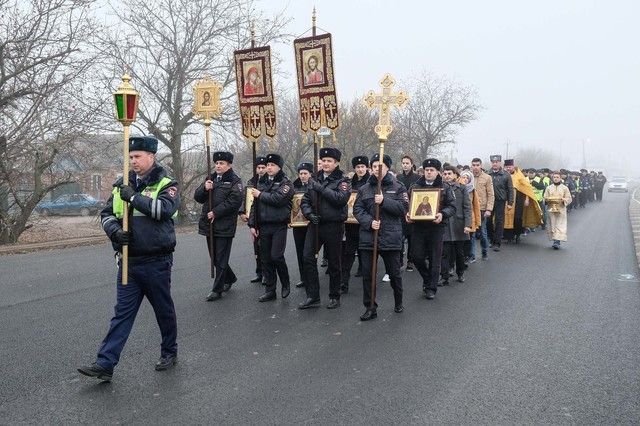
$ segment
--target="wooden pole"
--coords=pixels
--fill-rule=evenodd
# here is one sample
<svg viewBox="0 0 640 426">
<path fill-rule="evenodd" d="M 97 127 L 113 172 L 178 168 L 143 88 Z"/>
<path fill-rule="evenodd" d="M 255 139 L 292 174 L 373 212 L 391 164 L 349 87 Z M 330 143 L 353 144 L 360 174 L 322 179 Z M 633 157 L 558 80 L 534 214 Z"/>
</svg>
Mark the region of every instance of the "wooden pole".
<svg viewBox="0 0 640 426">
<path fill-rule="evenodd" d="M 314 179 L 317 180 L 319 171 L 318 168 L 318 145 L 317 136 L 315 131 L 313 135 L 314 155 Z M 319 224 L 313 224 L 315 231 L 315 257 L 317 261 L 319 254 Z M 318 193 L 314 191 L 315 193 L 314 213 L 317 215 L 319 214 L 320 208 L 319 210 L 320 197 Z"/>
<path fill-rule="evenodd" d="M 371 298 L 369 308 L 371 310 L 375 309 L 377 277 L 378 240 L 379 230 L 373 230 L 373 245 L 372 258 L 371 281 Z M 377 194 L 382 194 L 382 180 L 386 175 L 382 177 L 382 168 L 384 156 L 384 140 L 379 140 L 380 145 L 379 150 L 379 154 L 377 184 Z M 380 221 L 380 205 L 376 203 L 375 206 L 375 220 Z"/>
<path fill-rule="evenodd" d="M 123 185 L 129 185 L 129 147 L 130 125 L 126 123 L 123 127 L 124 138 L 123 149 Z M 123 245 L 122 249 L 121 270 L 121 281 L 123 285 L 128 285 L 128 245 Z M 123 232 L 129 232 L 129 200 L 124 200 L 123 225 Z"/>
<path fill-rule="evenodd" d="M 212 173 L 211 158 L 210 147 L 211 143 L 210 138 L 210 130 L 211 120 L 206 119 L 204 120 L 205 130 L 206 156 L 207 158 L 207 179 L 211 179 Z M 215 254 L 214 247 L 213 226 L 213 222 L 209 220 L 209 241 L 210 263 L 210 274 L 211 278 L 215 278 Z M 213 211 L 213 188 L 208 191 L 208 207 L 209 211 Z"/>
</svg>

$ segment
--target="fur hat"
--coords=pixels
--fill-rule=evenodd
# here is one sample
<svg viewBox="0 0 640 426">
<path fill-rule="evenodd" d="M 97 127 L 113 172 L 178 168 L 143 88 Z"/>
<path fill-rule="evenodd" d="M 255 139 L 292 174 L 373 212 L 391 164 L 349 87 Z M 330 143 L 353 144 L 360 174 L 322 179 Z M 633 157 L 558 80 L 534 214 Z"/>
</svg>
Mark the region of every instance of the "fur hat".
<svg viewBox="0 0 640 426">
<path fill-rule="evenodd" d="M 514 166 L 515 164 L 514 159 L 506 159 L 504 162 L 504 166 Z"/>
<path fill-rule="evenodd" d="M 502 161 L 502 159 L 501 155 L 491 155 L 490 157 L 490 161 L 492 162 L 497 161 Z"/>
<path fill-rule="evenodd" d="M 267 161 L 266 157 L 262 156 L 257 156 L 256 159 L 256 166 L 261 165 L 266 166 Z"/>
<path fill-rule="evenodd" d="M 213 152 L 212 159 L 214 162 L 219 161 L 225 161 L 230 164 L 232 164 L 234 156 L 231 152 L 221 151 Z"/>
<path fill-rule="evenodd" d="M 383 163 L 389 168 L 391 168 L 392 163 L 392 159 L 389 155 L 385 154 L 383 158 Z M 379 153 L 375 153 L 372 157 L 370 161 L 370 165 L 372 166 L 374 162 L 375 162 L 379 161 L 380 157 Z"/>
<path fill-rule="evenodd" d="M 439 171 L 441 170 L 442 164 L 438 159 L 432 158 L 428 158 L 423 161 L 422 166 L 424 170 L 428 167 L 432 167 Z"/>
<path fill-rule="evenodd" d="M 369 164 L 369 161 L 367 157 L 365 156 L 355 156 L 357 157 L 353 157 L 351 161 L 352 165 L 353 168 L 357 167 L 356 166 L 361 164 L 367 166 L 368 168 Z"/>
<path fill-rule="evenodd" d="M 281 168 L 283 167 L 284 163 L 284 161 L 282 157 L 278 154 L 274 153 L 271 153 L 266 156 L 266 163 L 273 163 L 277 165 Z"/>
<path fill-rule="evenodd" d="M 319 158 L 322 159 L 328 157 L 328 158 L 332 158 L 339 162 L 341 158 L 341 152 L 336 148 L 329 147 L 325 148 L 321 148 L 319 152 Z"/>
<path fill-rule="evenodd" d="M 309 173 L 313 173 L 313 164 L 308 162 L 301 162 L 297 167 L 297 171 L 300 172 L 301 170 L 305 170 L 309 172 Z"/>
<path fill-rule="evenodd" d="M 129 138 L 129 151 L 144 151 L 156 154 L 157 150 L 158 140 L 152 136 L 135 136 Z"/>
</svg>

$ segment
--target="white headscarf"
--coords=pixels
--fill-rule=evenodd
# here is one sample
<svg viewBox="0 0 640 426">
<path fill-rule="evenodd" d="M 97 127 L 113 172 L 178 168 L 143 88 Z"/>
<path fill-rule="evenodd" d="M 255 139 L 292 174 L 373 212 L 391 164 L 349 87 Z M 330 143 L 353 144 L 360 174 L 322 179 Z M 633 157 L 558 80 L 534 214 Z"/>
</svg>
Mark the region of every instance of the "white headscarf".
<svg viewBox="0 0 640 426">
<path fill-rule="evenodd" d="M 474 178 L 473 173 L 469 170 L 463 170 L 461 173 L 461 177 L 466 177 L 469 181 L 466 185 L 467 192 L 470 193 L 474 190 Z"/>
</svg>

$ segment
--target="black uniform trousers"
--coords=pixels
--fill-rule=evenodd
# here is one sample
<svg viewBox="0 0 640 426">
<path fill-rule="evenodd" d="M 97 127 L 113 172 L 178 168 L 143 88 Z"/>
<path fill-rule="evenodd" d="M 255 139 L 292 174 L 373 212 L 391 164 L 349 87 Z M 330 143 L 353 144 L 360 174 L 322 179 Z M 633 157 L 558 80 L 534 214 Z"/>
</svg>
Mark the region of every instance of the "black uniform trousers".
<svg viewBox="0 0 640 426">
<path fill-rule="evenodd" d="M 385 271 L 389 276 L 390 280 L 390 284 L 393 290 L 395 306 L 402 305 L 402 299 L 403 291 L 401 270 L 402 258 L 402 250 L 386 250 L 384 251 L 378 251 L 378 255 L 382 257 L 385 267 Z M 373 250 L 361 250 L 360 254 L 362 258 L 363 296 L 363 303 L 366 308 L 369 308 L 371 301 L 371 285 L 373 261 Z M 374 307 L 378 306 L 374 298 Z"/>
<path fill-rule="evenodd" d="M 162 337 L 161 344 L 161 357 L 177 355 L 177 324 L 174 304 L 170 293 L 171 283 L 171 272 L 173 261 L 172 255 L 164 255 L 150 258 L 138 263 L 133 258 L 129 258 L 129 281 L 127 285 L 122 284 L 120 267 L 118 271 L 117 282 L 117 300 L 114 310 L 114 315 L 111 320 L 109 330 L 98 351 L 96 363 L 111 372 L 118 362 L 122 351 L 132 329 L 138 311 L 145 296 L 153 308 Z"/>
<path fill-rule="evenodd" d="M 443 241 L 443 253 L 441 269 L 441 274 L 442 278 L 448 281 L 449 275 L 449 271 L 453 266 L 455 264 L 457 276 L 463 276 L 465 269 L 465 244 L 467 240 L 461 241 Z"/>
<path fill-rule="evenodd" d="M 603 197 L 603 192 L 604 186 L 598 186 L 595 191 L 596 195 L 596 200 L 598 201 L 602 201 Z"/>
<path fill-rule="evenodd" d="M 341 251 L 342 239 L 344 232 L 344 223 L 340 222 L 327 222 L 318 224 L 318 238 L 319 236 L 318 248 L 324 246 L 328 261 L 328 268 L 330 279 L 330 286 L 329 297 L 332 299 L 340 299 L 341 269 Z M 320 299 L 318 269 L 316 257 L 316 225 L 308 225 L 307 234 L 305 240 L 304 254 L 305 290 L 308 297 L 316 300 Z"/>
<path fill-rule="evenodd" d="M 412 259 L 416 268 L 420 274 L 423 280 L 423 288 L 432 290 L 436 292 L 440 274 L 443 248 L 444 226 L 435 226 L 424 228 L 420 226 L 414 226 L 412 238 Z M 427 268 L 427 260 L 429 264 Z"/>
<path fill-rule="evenodd" d="M 345 240 L 343 245 L 342 258 L 342 276 L 341 283 L 343 287 L 348 288 L 351 270 L 354 263 L 359 244 L 359 235 L 360 229 L 359 225 L 351 224 L 345 224 Z"/>
<path fill-rule="evenodd" d="M 223 292 L 224 283 L 231 283 L 236 282 L 237 278 L 234 272 L 229 265 L 229 261 L 233 239 L 233 237 L 214 237 L 213 242 L 215 275 L 212 291 L 219 293 Z M 209 236 L 207 236 L 206 239 L 208 251 L 210 249 Z"/>
<path fill-rule="evenodd" d="M 495 200 L 494 206 L 491 217 L 487 221 L 487 228 L 489 235 L 490 240 L 492 244 L 500 246 L 503 238 L 504 228 L 506 201 Z"/>
<path fill-rule="evenodd" d="M 305 241 L 307 233 L 307 227 L 293 227 L 293 234 L 295 245 L 300 278 L 301 281 L 304 282 L 304 249 Z"/>
<path fill-rule="evenodd" d="M 259 234 L 260 246 L 261 252 L 262 268 L 266 281 L 266 292 L 276 292 L 277 277 L 279 276 L 283 287 L 290 287 L 290 282 L 288 270 L 284 254 L 285 254 L 287 235 L 287 224 L 265 224 L 260 227 Z"/>
</svg>

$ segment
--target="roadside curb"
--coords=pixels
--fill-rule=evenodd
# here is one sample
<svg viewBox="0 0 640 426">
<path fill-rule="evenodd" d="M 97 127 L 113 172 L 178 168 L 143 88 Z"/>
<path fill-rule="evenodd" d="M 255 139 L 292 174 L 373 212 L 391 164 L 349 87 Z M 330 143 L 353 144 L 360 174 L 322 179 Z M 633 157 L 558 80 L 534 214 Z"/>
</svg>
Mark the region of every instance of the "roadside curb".
<svg viewBox="0 0 640 426">
<path fill-rule="evenodd" d="M 637 260 L 640 267 L 640 185 L 631 192 L 629 199 L 629 214 L 636 255 Z"/>
<path fill-rule="evenodd" d="M 106 238 L 103 234 L 99 236 L 95 236 L 44 242 L 32 243 L 15 244 L 3 246 L 0 246 L 0 256 L 4 255 L 21 254 L 44 250 L 68 248 L 73 247 L 92 245 L 106 242 Z"/>
<path fill-rule="evenodd" d="M 109 241 L 105 235 L 100 235 L 68 239 L 42 242 L 32 243 L 19 243 L 7 245 L 0 245 L 0 256 L 18 254 L 24 254 L 39 251 L 68 248 L 83 246 L 95 245 L 103 243 L 107 244 Z M 195 233 L 196 231 L 192 225 L 186 226 L 179 226 L 175 228 L 176 234 L 182 234 Z"/>
</svg>

